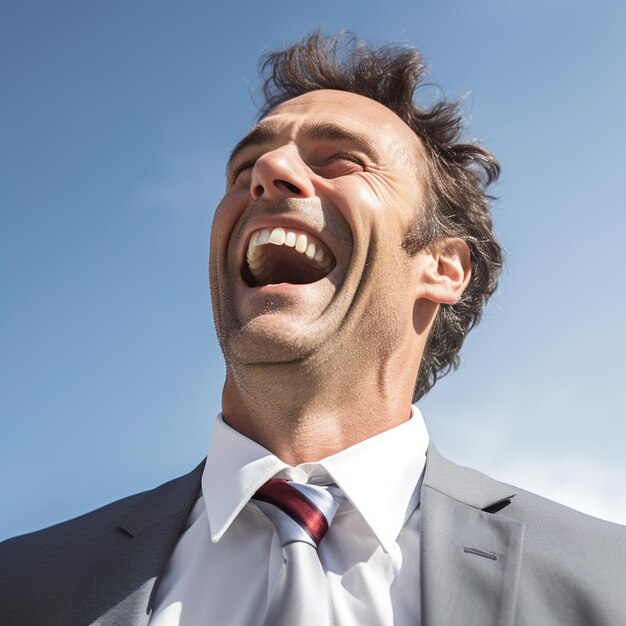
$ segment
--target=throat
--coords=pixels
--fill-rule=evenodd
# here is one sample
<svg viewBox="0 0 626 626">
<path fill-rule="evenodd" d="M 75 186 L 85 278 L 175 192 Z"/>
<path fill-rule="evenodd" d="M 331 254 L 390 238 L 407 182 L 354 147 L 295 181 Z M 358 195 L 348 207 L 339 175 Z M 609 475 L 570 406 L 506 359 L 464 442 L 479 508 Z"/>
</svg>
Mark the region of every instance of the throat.
<svg viewBox="0 0 626 626">
<path fill-rule="evenodd" d="M 343 376 L 313 369 L 292 363 L 242 367 L 228 373 L 222 399 L 222 411 L 225 422 L 235 430 L 264 447 L 285 462 L 293 466 L 306 462 L 315 462 L 341 451 L 390 427 L 388 420 L 395 414 L 394 407 L 381 405 L 379 400 L 346 383 Z M 405 401 L 404 420 L 408 416 L 410 403 Z M 400 401 L 394 397 L 393 402 Z"/>
</svg>

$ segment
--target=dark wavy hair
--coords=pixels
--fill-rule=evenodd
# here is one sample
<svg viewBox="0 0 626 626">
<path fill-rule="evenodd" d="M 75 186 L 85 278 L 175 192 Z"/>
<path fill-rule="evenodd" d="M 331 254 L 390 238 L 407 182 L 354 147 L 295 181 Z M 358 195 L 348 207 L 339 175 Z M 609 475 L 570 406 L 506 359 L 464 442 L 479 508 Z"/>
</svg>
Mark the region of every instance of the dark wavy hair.
<svg viewBox="0 0 626 626">
<path fill-rule="evenodd" d="M 415 101 L 416 90 L 422 83 L 427 69 L 415 47 L 394 44 L 373 49 L 346 30 L 328 38 L 315 31 L 308 37 L 284 50 L 264 55 L 260 63 L 264 100 L 259 116 L 263 117 L 279 104 L 305 93 L 322 89 L 342 90 L 368 97 L 384 105 L 397 114 L 416 134 L 424 146 L 428 155 L 427 200 L 404 237 L 403 247 L 408 254 L 414 255 L 431 243 L 443 237 L 460 237 L 468 244 L 471 255 L 471 280 L 461 299 L 453 305 L 441 305 L 428 338 L 414 390 L 414 401 L 426 394 L 439 378 L 459 366 L 459 352 L 468 331 L 476 325 L 489 298 L 496 289 L 503 262 L 502 249 L 494 237 L 490 209 L 493 198 L 485 190 L 499 176 L 500 166 L 492 154 L 474 141 L 462 142 L 464 128 L 458 102 L 441 100 L 429 106 L 422 106 Z"/>
</svg>

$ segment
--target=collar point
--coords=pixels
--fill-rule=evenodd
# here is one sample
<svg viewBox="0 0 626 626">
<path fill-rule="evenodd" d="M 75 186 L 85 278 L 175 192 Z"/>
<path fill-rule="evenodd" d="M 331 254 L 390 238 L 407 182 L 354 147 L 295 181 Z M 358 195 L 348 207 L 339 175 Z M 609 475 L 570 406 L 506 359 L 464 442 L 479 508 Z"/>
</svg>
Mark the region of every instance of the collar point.
<svg viewBox="0 0 626 626">
<path fill-rule="evenodd" d="M 394 549 L 397 544 L 396 540 L 386 541 L 379 540 L 381 546 L 384 552 L 387 554 L 391 553 Z"/>
</svg>

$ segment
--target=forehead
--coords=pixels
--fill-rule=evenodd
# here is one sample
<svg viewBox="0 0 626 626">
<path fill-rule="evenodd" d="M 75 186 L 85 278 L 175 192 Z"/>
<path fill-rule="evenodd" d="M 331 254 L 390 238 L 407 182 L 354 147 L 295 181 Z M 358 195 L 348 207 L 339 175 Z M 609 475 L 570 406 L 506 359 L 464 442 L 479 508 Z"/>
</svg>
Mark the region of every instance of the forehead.
<svg viewBox="0 0 626 626">
<path fill-rule="evenodd" d="M 415 137 L 413 131 L 392 111 L 381 103 L 361 95 L 349 92 L 334 90 L 316 90 L 291 99 L 279 105 L 268 113 L 263 119 L 272 121 L 292 115 L 301 116 L 329 116 L 338 121 L 343 121 L 347 124 L 370 124 L 374 122 L 383 126 L 385 130 L 409 137 Z"/>
<path fill-rule="evenodd" d="M 293 139 L 300 134 L 322 138 L 353 140 L 365 143 L 372 153 L 383 160 L 392 156 L 398 156 L 399 151 L 412 156 L 420 153 L 422 149 L 421 142 L 409 126 L 392 111 L 380 103 L 364 96 L 348 92 L 332 90 L 316 90 L 291 99 L 279 105 L 268 113 L 251 132 L 238 144 L 233 153 L 250 144 L 269 143 L 279 135 L 285 135 L 284 139 Z"/>
</svg>

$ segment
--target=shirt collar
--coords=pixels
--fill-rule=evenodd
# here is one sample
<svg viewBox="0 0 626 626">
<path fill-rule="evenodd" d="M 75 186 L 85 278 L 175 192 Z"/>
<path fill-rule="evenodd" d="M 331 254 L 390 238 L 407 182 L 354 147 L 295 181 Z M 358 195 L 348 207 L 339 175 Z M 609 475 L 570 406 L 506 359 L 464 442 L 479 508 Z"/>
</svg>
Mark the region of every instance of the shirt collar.
<svg viewBox="0 0 626 626">
<path fill-rule="evenodd" d="M 232 522 L 262 484 L 277 475 L 299 482 L 314 481 L 314 476 L 325 472 L 337 484 L 374 533 L 385 551 L 391 550 L 405 522 L 419 503 L 419 486 L 425 463 L 429 437 L 419 408 L 412 406 L 412 418 L 396 427 L 365 440 L 316 463 L 307 463 L 292 468 L 263 447 L 229 427 L 223 420 L 221 414 L 217 418 L 202 479 L 202 490 L 209 519 L 212 542 L 218 542 Z"/>
</svg>

